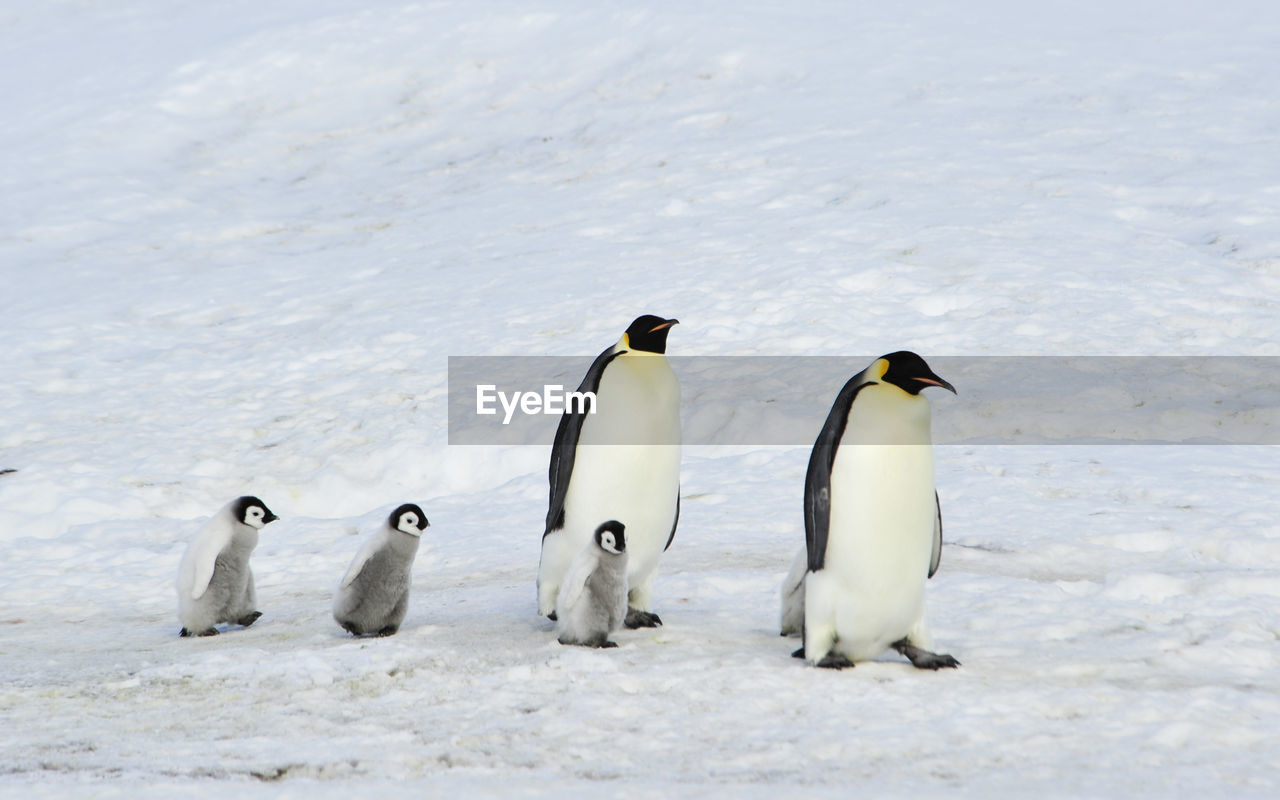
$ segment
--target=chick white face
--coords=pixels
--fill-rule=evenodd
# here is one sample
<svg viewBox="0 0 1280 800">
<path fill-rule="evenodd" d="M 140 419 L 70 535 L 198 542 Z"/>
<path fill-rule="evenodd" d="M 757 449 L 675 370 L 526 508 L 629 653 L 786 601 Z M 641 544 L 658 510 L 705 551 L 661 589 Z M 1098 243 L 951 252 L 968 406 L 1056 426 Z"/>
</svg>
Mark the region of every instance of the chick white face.
<svg viewBox="0 0 1280 800">
<path fill-rule="evenodd" d="M 421 535 L 422 530 L 419 524 L 419 517 L 411 511 L 401 515 L 397 524 L 397 530 L 414 535 Z"/>
<path fill-rule="evenodd" d="M 269 510 L 261 500 L 251 496 L 240 497 L 236 502 L 236 519 L 244 524 L 256 529 L 260 529 L 267 524 L 279 518 Z"/>
<path fill-rule="evenodd" d="M 421 536 L 422 532 L 429 526 L 429 522 L 419 507 L 413 504 L 404 504 L 394 511 L 388 521 L 394 530 L 414 536 Z"/>
<path fill-rule="evenodd" d="M 614 521 L 609 521 L 598 527 L 595 536 L 597 544 L 605 551 L 618 556 L 623 553 L 626 547 L 624 527 L 621 523 Z"/>
</svg>

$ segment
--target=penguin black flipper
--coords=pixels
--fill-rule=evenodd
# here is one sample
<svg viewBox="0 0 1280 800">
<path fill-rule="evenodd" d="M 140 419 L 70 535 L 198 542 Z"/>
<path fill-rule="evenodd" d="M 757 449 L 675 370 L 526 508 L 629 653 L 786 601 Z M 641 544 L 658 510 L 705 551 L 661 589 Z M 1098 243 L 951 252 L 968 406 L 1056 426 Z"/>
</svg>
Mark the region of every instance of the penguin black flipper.
<svg viewBox="0 0 1280 800">
<path fill-rule="evenodd" d="M 930 564 L 927 577 L 931 579 L 936 572 L 940 564 L 941 551 L 942 545 L 942 522 L 940 508 L 940 501 L 935 489 L 935 504 L 936 512 L 932 548 L 930 560 Z"/>
<path fill-rule="evenodd" d="M 564 503 L 573 469 L 582 426 L 586 416 L 586 410 L 567 403 L 559 423 L 555 435 L 549 469 L 549 506 L 546 518 L 543 537 L 564 527 Z M 627 351 L 611 345 L 597 357 L 589 368 L 577 390 L 581 393 L 588 392 L 596 393 L 605 367 L 615 358 Z"/>
<path fill-rule="evenodd" d="M 680 515 L 680 504 L 679 485 L 677 491 L 676 508 L 669 536 L 663 548 L 664 552 L 669 549 L 674 539 Z"/>
<path fill-rule="evenodd" d="M 830 481 L 836 453 L 847 423 L 848 415 L 855 397 L 862 389 L 876 382 L 866 380 L 860 372 L 847 382 L 838 395 L 811 452 L 805 483 L 804 513 L 809 572 L 821 570 L 824 564 L 830 516 Z"/>
</svg>

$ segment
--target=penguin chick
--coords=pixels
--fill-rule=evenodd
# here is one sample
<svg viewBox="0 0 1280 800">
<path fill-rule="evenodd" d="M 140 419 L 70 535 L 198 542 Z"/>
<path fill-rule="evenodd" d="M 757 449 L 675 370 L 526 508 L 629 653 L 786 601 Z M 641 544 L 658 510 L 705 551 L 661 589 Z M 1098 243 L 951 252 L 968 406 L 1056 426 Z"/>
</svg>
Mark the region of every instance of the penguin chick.
<svg viewBox="0 0 1280 800">
<path fill-rule="evenodd" d="M 381 528 L 364 543 L 351 563 L 337 590 L 333 606 L 333 615 L 339 625 L 353 635 L 374 634 L 387 637 L 396 633 L 407 612 L 412 568 L 422 533 L 429 524 L 420 507 L 412 503 L 401 505 L 392 512 Z"/>
<path fill-rule="evenodd" d="M 783 582 L 781 589 L 781 604 L 780 635 L 784 636 L 801 635 L 803 631 L 805 603 L 804 581 L 808 566 L 807 548 L 802 547 L 793 561 L 792 567 Z"/>
<path fill-rule="evenodd" d="M 593 539 L 577 556 L 567 572 L 558 592 L 556 606 L 558 639 L 559 643 L 602 648 L 617 647 L 616 643 L 608 640 L 608 636 L 622 625 L 627 613 L 627 567 L 628 557 L 624 524 L 611 519 L 597 527 Z"/>
<path fill-rule="evenodd" d="M 207 636 L 219 633 L 214 626 L 220 623 L 232 623 L 247 627 L 255 622 L 262 614 L 256 610 L 256 596 L 249 558 L 258 541 L 260 528 L 278 518 L 258 497 L 242 496 L 224 506 L 191 539 L 180 564 L 177 585 L 179 598 L 180 636 Z"/>
</svg>

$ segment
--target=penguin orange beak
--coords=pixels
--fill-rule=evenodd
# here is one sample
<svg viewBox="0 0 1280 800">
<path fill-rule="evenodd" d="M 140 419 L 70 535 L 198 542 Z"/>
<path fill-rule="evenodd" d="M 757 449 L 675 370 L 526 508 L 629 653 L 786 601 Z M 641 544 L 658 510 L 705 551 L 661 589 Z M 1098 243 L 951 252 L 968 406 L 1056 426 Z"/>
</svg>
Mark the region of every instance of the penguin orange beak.
<svg viewBox="0 0 1280 800">
<path fill-rule="evenodd" d="M 669 319 L 651 328 L 649 332 L 652 333 L 672 326 L 680 322 L 676 319 Z"/>
<path fill-rule="evenodd" d="M 955 394 L 959 395 L 955 388 L 948 382 L 943 379 L 934 377 L 917 377 L 914 379 L 922 383 L 940 387 L 948 390 Z"/>
</svg>

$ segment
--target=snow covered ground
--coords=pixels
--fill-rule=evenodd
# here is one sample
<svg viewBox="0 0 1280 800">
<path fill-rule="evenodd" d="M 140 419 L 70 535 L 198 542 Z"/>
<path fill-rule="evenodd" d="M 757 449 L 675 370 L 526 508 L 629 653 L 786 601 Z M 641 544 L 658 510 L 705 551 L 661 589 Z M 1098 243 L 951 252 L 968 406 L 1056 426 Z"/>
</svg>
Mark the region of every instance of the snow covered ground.
<svg viewBox="0 0 1280 800">
<path fill-rule="evenodd" d="M 0 334 L 0 508 L 0 795 L 345 797 L 369 788 L 394 796 L 903 796 L 1275 796 L 1280 790 L 1280 463 L 1275 446 L 940 446 L 936 455 L 948 544 L 928 597 L 936 644 L 964 662 L 960 670 L 922 674 L 893 656 L 837 674 L 803 667 L 776 633 L 777 587 L 799 542 L 806 447 L 687 447 L 681 527 L 656 584 L 663 629 L 618 633 L 615 652 L 562 648 L 533 608 L 549 446 L 447 446 L 447 356 L 595 356 L 640 312 L 677 316 L 672 355 L 867 355 L 910 347 L 926 357 L 1019 355 L 1280 356 L 1279 9 L 1269 2 L 915 3 L 907 9 L 813 0 L 706 5 L 563 2 L 176 2 L 30 3 L 0 10 Z M 254 556 L 262 620 L 212 639 L 179 640 L 173 582 L 186 537 L 229 498 L 256 493 L 278 514 Z M 421 502 L 430 519 L 406 627 L 391 639 L 352 641 L 328 616 L 332 591 L 366 530 L 401 501 Z M 938 423 L 978 395 L 934 397 Z"/>
</svg>

